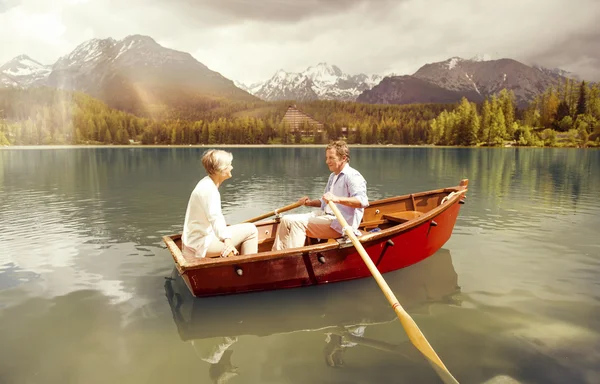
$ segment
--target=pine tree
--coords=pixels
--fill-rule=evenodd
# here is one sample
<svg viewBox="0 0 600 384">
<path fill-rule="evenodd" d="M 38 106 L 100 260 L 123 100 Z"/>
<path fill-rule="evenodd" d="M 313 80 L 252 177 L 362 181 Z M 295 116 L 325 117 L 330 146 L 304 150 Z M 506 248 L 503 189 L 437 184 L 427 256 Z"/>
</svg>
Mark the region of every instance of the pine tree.
<svg viewBox="0 0 600 384">
<path fill-rule="evenodd" d="M 107 128 L 104 136 L 104 143 L 108 143 L 108 144 L 112 143 L 112 135 L 109 129 Z"/>
<path fill-rule="evenodd" d="M 4 130 L 3 128 L 1 133 L 0 131 L 0 146 L 5 145 L 10 145 L 10 143 L 4 134 Z M 0 122 L 1 125 L 4 122 Z"/>
<path fill-rule="evenodd" d="M 153 131 L 151 127 L 146 127 L 143 132 L 142 135 L 141 140 L 142 144 L 155 144 L 155 137 Z"/>
<path fill-rule="evenodd" d="M 505 122 L 506 138 L 512 139 L 514 135 L 513 127 L 513 123 L 515 119 L 515 97 L 513 91 L 508 92 L 505 88 L 500 93 L 500 102 L 501 106 L 504 116 Z"/>
<path fill-rule="evenodd" d="M 494 96 L 492 96 L 491 107 L 491 119 L 490 128 L 488 132 L 488 141 L 487 139 L 489 145 L 499 145 L 503 144 L 504 139 L 506 136 L 506 124 L 503 110 L 498 99 Z"/>
<path fill-rule="evenodd" d="M 170 144 L 174 144 L 173 145 L 177 143 L 177 135 L 175 127 L 173 127 L 171 131 L 171 135 Z"/>
<path fill-rule="evenodd" d="M 82 135 L 79 128 L 75 128 L 75 132 L 74 137 L 73 144 L 79 144 L 83 142 Z"/>
<path fill-rule="evenodd" d="M 127 145 L 131 143 L 129 143 L 130 137 L 127 129 L 124 129 L 123 132 L 122 140 L 122 144 L 123 144 Z"/>
<path fill-rule="evenodd" d="M 480 119 L 476 107 L 474 103 L 472 103 L 471 111 L 470 111 L 468 119 L 466 126 L 465 145 L 469 145 L 469 146 L 477 144 L 477 132 L 479 131 L 480 123 Z"/>
<path fill-rule="evenodd" d="M 563 100 L 562 102 L 561 100 L 558 106 L 555 118 L 555 121 L 559 121 L 558 122 L 562 121 L 564 117 L 570 116 L 570 110 L 567 102 Z"/>
<path fill-rule="evenodd" d="M 208 123 L 208 130 L 207 128 L 208 134 L 208 138 L 207 143 L 210 144 L 216 144 L 217 142 L 217 137 L 216 133 L 217 127 L 216 129 L 216 124 L 213 120 L 213 122 Z"/>
<path fill-rule="evenodd" d="M 549 88 L 543 95 L 541 101 L 542 99 L 540 114 L 541 112 L 540 121 L 541 125 L 546 128 L 551 128 L 554 122 L 557 112 L 558 108 L 559 100 L 557 93 L 553 88 Z"/>
<path fill-rule="evenodd" d="M 588 113 L 597 120 L 600 121 L 600 84 L 594 84 L 591 88 L 589 93 L 588 104 Z"/>
<path fill-rule="evenodd" d="M 492 114 L 491 109 L 491 105 L 487 98 L 483 102 L 481 118 L 480 121 L 480 129 L 478 133 L 478 138 L 481 142 L 489 140 L 489 131 L 491 124 L 491 120 Z"/>
<path fill-rule="evenodd" d="M 456 124 L 453 137 L 450 139 L 450 143 L 458 145 L 469 145 L 468 143 L 470 140 L 468 136 L 470 114 L 471 110 L 471 106 L 467 99 L 463 97 L 459 106 L 454 112 L 453 114 L 455 117 Z"/>
<path fill-rule="evenodd" d="M 580 86 L 579 97 L 577 104 L 576 113 L 576 115 L 582 115 L 587 113 L 588 101 L 587 103 L 588 95 L 588 89 L 587 84 L 583 80 Z"/>
<path fill-rule="evenodd" d="M 439 133 L 441 128 L 439 123 L 437 119 L 435 118 L 430 121 L 430 134 L 428 138 L 428 143 L 436 145 L 439 141 L 440 133 Z"/>
</svg>

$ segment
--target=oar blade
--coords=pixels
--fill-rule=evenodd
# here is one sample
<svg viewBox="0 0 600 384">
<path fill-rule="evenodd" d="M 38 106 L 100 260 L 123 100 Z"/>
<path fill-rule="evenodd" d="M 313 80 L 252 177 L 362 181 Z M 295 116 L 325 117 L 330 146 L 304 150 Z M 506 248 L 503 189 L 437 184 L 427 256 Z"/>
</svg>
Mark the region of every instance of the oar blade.
<svg viewBox="0 0 600 384">
<path fill-rule="evenodd" d="M 444 383 L 449 384 L 458 384 L 458 382 L 448 370 L 432 347 L 429 343 L 420 329 L 412 318 L 400 307 L 393 308 L 394 309 L 411 342 L 421 353 L 428 361 L 436 371 Z"/>
</svg>

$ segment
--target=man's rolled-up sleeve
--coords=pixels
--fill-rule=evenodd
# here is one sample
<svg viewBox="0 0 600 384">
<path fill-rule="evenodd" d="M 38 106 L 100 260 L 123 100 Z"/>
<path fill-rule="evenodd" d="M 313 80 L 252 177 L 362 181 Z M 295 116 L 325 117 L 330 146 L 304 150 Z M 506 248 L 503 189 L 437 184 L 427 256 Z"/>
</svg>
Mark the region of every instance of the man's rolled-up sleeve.
<svg viewBox="0 0 600 384">
<path fill-rule="evenodd" d="M 349 181 L 349 196 L 357 198 L 360 202 L 362 207 L 364 208 L 369 206 L 369 203 L 367 195 L 367 183 L 360 173 L 357 173 L 350 176 Z"/>
</svg>

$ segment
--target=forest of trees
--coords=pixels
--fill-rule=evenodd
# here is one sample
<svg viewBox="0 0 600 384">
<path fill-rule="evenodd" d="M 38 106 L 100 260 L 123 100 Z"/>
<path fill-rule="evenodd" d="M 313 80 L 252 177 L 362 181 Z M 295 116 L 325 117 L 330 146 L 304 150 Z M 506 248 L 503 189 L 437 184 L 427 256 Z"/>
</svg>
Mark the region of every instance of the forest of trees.
<svg viewBox="0 0 600 384">
<path fill-rule="evenodd" d="M 463 145 L 467 146 L 481 144 L 495 146 L 510 142 L 516 145 L 529 146 L 600 146 L 600 87 L 597 83 L 591 87 L 585 82 L 576 82 L 567 79 L 560 87 L 547 89 L 544 93 L 538 96 L 523 110 L 516 110 L 513 93 L 503 90 L 497 95 L 487 99 L 479 106 L 464 99 L 454 111 L 444 111 L 438 117 L 431 121 L 431 143 L 445 145 Z"/>
<path fill-rule="evenodd" d="M 171 113 L 163 111 L 159 117 L 141 117 L 110 108 L 104 103 L 82 93 L 47 88 L 19 89 L 14 88 L 0 89 L 0 145 L 87 144 L 171 144 L 175 145 L 216 144 L 260 144 L 325 143 L 329 140 L 344 137 L 351 143 L 370 144 L 459 145 L 505 145 L 508 141 L 514 145 L 537 146 L 600 146 L 600 86 L 568 80 L 559 87 L 548 89 L 523 110 L 515 108 L 514 94 L 505 90 L 477 105 L 464 99 L 456 104 L 373 105 L 350 102 L 330 101 L 314 101 L 295 104 L 298 108 L 324 124 L 323 132 L 307 125 L 294 133 L 281 121 L 290 102 L 236 102 L 220 99 L 204 100 L 202 106 L 195 109 L 190 104 Z"/>
</svg>

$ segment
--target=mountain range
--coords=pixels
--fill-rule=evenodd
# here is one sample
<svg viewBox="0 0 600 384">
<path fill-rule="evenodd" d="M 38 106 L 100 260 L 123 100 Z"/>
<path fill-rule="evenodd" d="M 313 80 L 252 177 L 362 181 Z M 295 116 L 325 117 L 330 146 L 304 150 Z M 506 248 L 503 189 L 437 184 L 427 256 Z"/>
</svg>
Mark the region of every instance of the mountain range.
<svg viewBox="0 0 600 384">
<path fill-rule="evenodd" d="M 569 72 L 529 66 L 512 59 L 487 60 L 479 58 L 471 59 L 463 59 L 456 56 L 445 61 L 424 65 L 411 76 L 396 76 L 386 78 L 372 89 L 364 92 L 356 99 L 360 102 L 385 104 L 432 103 L 454 102 L 463 97 L 475 102 L 481 102 L 486 98 L 498 93 L 505 88 L 514 92 L 517 106 L 525 107 L 535 96 L 544 92 L 549 86 L 562 84 L 566 76 L 573 77 Z"/>
<path fill-rule="evenodd" d="M 223 98 L 231 100 L 254 101 L 259 99 L 235 86 L 233 82 L 196 60 L 188 53 L 165 48 L 148 36 L 132 35 L 118 41 L 111 38 L 103 39 L 92 39 L 81 44 L 68 54 L 60 58 L 51 66 L 44 66 L 24 55 L 19 56 L 2 66 L 0 73 L 4 74 L 0 81 L 4 84 L 22 87 L 41 85 L 63 89 L 81 91 L 104 101 L 111 107 L 143 115 L 165 106 L 176 107 L 194 100 L 199 102 L 214 99 Z"/>
<path fill-rule="evenodd" d="M 23 54 L 0 66 L 0 87 L 33 87 L 42 85 L 64 89 L 82 91 L 102 100 L 112 107 L 139 114 L 151 114 L 164 106 L 178 108 L 182 105 L 192 109 L 215 100 L 230 100 L 248 102 L 287 100 L 336 100 L 383 104 L 440 103 L 458 102 L 463 96 L 472 101 L 479 102 L 505 88 L 514 92 L 517 105 L 524 106 L 551 85 L 557 85 L 573 75 L 568 72 L 527 65 L 511 59 L 490 60 L 486 56 L 467 59 L 453 57 L 441 62 L 425 64 L 412 75 L 389 76 L 344 73 L 339 67 L 322 62 L 299 73 L 279 70 L 268 80 L 247 86 L 233 81 L 210 69 L 187 53 L 163 47 L 150 37 L 141 35 L 131 35 L 119 41 L 111 38 L 86 40 L 68 54 L 61 57 L 52 65 L 44 65 Z"/>
<path fill-rule="evenodd" d="M 282 69 L 276 72 L 269 80 L 246 86 L 240 82 L 235 85 L 262 99 L 268 101 L 287 100 L 307 101 L 312 100 L 330 100 L 353 101 L 364 91 L 370 89 L 381 81 L 382 76 L 361 74 L 351 75 L 344 73 L 339 67 L 322 62 L 315 66 L 310 66 L 305 71 L 297 73 L 293 72 L 287 72 Z"/>
</svg>

